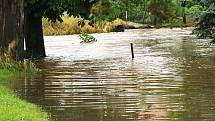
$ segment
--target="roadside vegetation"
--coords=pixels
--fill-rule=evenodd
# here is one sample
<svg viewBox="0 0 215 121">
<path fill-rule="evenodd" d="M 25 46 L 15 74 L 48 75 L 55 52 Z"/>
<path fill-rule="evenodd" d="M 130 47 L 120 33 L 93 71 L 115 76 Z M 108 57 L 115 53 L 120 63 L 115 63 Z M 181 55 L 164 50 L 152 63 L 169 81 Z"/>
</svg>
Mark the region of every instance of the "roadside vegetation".
<svg viewBox="0 0 215 121">
<path fill-rule="evenodd" d="M 80 34 L 81 32 L 88 33 L 96 33 L 111 32 L 115 31 L 116 26 L 121 25 L 126 26 L 126 24 L 124 20 L 118 18 L 112 21 L 97 21 L 94 23 L 91 22 L 93 21 L 87 20 L 79 16 L 75 17 L 73 16 L 69 16 L 65 14 L 62 18 L 63 21 L 61 23 L 60 21 L 54 22 L 48 21 L 48 19 L 43 18 L 43 31 L 44 35 L 48 36 L 55 35 L 65 35 Z"/>
<path fill-rule="evenodd" d="M 43 112 L 42 109 L 21 99 L 14 94 L 11 90 L 6 87 L 7 83 L 11 83 L 11 80 L 18 77 L 19 76 L 25 75 L 26 73 L 30 74 L 34 74 L 40 71 L 39 70 L 39 69 L 35 67 L 35 65 L 30 61 L 22 62 L 18 62 L 12 59 L 9 55 L 4 53 L 0 55 L 0 120 L 3 121 L 48 121 L 49 117 L 47 113 Z"/>
<path fill-rule="evenodd" d="M 61 17 L 61 21 L 52 21 L 48 19 L 43 18 L 43 29 L 44 35 L 63 35 L 80 34 L 81 32 L 90 33 L 113 32 L 116 26 L 122 25 L 126 28 L 135 28 L 131 26 L 126 26 L 126 10 L 128 14 L 128 21 L 130 21 L 144 24 L 148 27 L 153 27 L 157 28 L 164 27 L 194 27 L 197 23 L 197 19 L 201 14 L 201 13 L 205 11 L 205 7 L 198 2 L 189 0 L 180 1 L 176 0 L 168 0 L 168 2 L 165 0 L 128 0 L 130 1 L 124 0 L 118 0 L 114 1 L 110 0 L 102 0 L 104 1 L 95 2 L 90 9 L 90 13 L 88 17 L 74 16 L 68 16 L 71 14 L 66 14 L 64 13 Z"/>
</svg>

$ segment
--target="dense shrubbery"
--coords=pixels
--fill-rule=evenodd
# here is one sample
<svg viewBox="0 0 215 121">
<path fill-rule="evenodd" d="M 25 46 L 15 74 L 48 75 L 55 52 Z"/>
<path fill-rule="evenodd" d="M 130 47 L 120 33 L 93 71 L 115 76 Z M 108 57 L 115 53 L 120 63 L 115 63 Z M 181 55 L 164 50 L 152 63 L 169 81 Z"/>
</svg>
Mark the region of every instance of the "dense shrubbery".
<svg viewBox="0 0 215 121">
<path fill-rule="evenodd" d="M 189 8 L 186 8 L 186 11 L 185 11 L 187 15 L 189 15 L 195 18 L 199 17 L 204 10 L 203 6 L 199 5 L 194 5 Z"/>
<path fill-rule="evenodd" d="M 199 0 L 186 0 L 184 6 L 181 1 L 175 0 L 127 0 L 129 1 L 123 0 L 99 0 L 92 5 L 90 12 L 89 20 L 85 20 L 81 17 L 77 17 L 65 15 L 62 17 L 63 23 L 59 22 L 53 23 L 47 20 L 48 19 L 43 19 L 43 23 L 44 35 L 63 35 L 78 34 L 81 32 L 90 33 L 109 32 L 114 31 L 115 26 L 113 22 L 116 18 L 120 18 L 120 19 L 125 20 L 125 14 L 127 9 L 128 13 L 128 20 L 148 24 L 152 24 L 158 27 L 173 27 L 192 26 L 195 24 L 194 20 L 204 11 L 204 7 L 199 4 Z M 79 21 L 84 21 L 84 26 L 78 25 Z M 187 21 L 184 20 L 186 14 Z M 93 27 L 90 23 L 94 22 Z"/>
<path fill-rule="evenodd" d="M 76 17 L 72 16 L 71 17 L 67 16 L 64 16 L 63 18 L 62 16 L 63 22 L 57 22 L 53 23 L 53 22 L 46 20 L 48 19 L 43 19 L 43 27 L 44 35 L 65 35 L 78 34 L 82 32 L 87 33 L 94 33 L 109 32 L 113 32 L 115 28 L 117 25 L 121 25 L 125 26 L 125 22 L 124 21 L 120 19 L 116 19 L 116 20 L 110 22 L 106 21 L 98 21 L 93 24 L 88 20 L 84 20 L 84 19 L 80 17 Z M 81 26 L 80 22 L 83 22 Z"/>
<path fill-rule="evenodd" d="M 213 44 L 215 41 L 215 1 L 211 0 L 202 0 L 203 4 L 207 9 L 206 11 L 205 11 L 200 15 L 198 23 L 194 31 L 195 34 L 200 38 L 210 38 L 214 39 Z"/>
</svg>

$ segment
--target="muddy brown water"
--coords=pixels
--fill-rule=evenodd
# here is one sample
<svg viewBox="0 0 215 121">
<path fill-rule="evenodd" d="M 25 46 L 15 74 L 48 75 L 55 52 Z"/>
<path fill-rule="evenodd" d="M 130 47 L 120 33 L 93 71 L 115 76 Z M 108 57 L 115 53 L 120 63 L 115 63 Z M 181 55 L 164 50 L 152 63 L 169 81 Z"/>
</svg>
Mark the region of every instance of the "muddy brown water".
<svg viewBox="0 0 215 121">
<path fill-rule="evenodd" d="M 15 89 L 20 96 L 30 102 L 37 104 L 52 115 L 52 119 L 58 121 L 215 121 L 215 47 L 208 45 L 209 40 L 199 40 L 192 36 L 190 27 L 185 29 L 129 30 L 123 33 L 112 33 L 94 34 L 93 36 L 97 38 L 97 42 L 87 44 L 81 43 L 77 35 L 69 36 L 65 36 L 45 37 L 45 43 L 48 57 L 36 63 L 45 73 L 35 77 L 27 77 L 22 81 L 16 84 Z M 131 60 L 130 43 L 134 43 L 135 59 Z"/>
</svg>

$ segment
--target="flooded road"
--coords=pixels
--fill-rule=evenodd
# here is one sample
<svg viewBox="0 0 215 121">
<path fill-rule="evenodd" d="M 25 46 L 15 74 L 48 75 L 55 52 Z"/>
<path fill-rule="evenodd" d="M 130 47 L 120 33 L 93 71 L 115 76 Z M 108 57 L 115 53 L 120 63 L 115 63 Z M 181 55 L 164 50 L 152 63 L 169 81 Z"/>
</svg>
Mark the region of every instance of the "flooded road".
<svg viewBox="0 0 215 121">
<path fill-rule="evenodd" d="M 26 78 L 22 83 L 16 84 L 16 89 L 20 96 L 27 100 L 40 106 L 52 115 L 53 120 L 60 121 L 215 121 L 215 47 L 208 45 L 209 40 L 198 40 L 191 34 L 191 29 L 161 29 L 155 30 L 148 30 L 128 30 L 123 33 L 110 33 L 94 34 L 93 36 L 97 38 L 98 42 L 86 44 L 81 43 L 77 35 L 69 36 L 45 37 L 45 44 L 48 57 L 38 62 L 38 66 L 44 70 L 44 74 L 39 75 L 38 77 Z M 134 43 L 135 59 L 131 60 L 130 43 Z"/>
</svg>

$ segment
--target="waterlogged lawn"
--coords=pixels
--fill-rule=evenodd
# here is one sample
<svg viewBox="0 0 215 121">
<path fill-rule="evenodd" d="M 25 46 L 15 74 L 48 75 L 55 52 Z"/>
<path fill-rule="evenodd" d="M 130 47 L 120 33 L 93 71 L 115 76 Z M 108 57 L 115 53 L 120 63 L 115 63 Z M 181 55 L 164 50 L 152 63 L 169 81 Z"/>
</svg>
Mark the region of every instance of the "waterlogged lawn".
<svg viewBox="0 0 215 121">
<path fill-rule="evenodd" d="M 0 84 L 0 121 L 48 121 L 49 119 L 47 113 L 43 112 L 40 108 L 32 104 L 27 102 L 20 99 L 11 91 L 5 87 Z M 15 77 L 15 72 L 11 72 L 6 70 L 0 70 L 0 83 L 1 81 L 5 82 L 5 80 Z"/>
<path fill-rule="evenodd" d="M 11 71 L 4 69 L 0 69 L 0 83 L 3 81 L 8 80 L 13 77 L 15 76 L 15 72 L 11 72 Z"/>
</svg>

